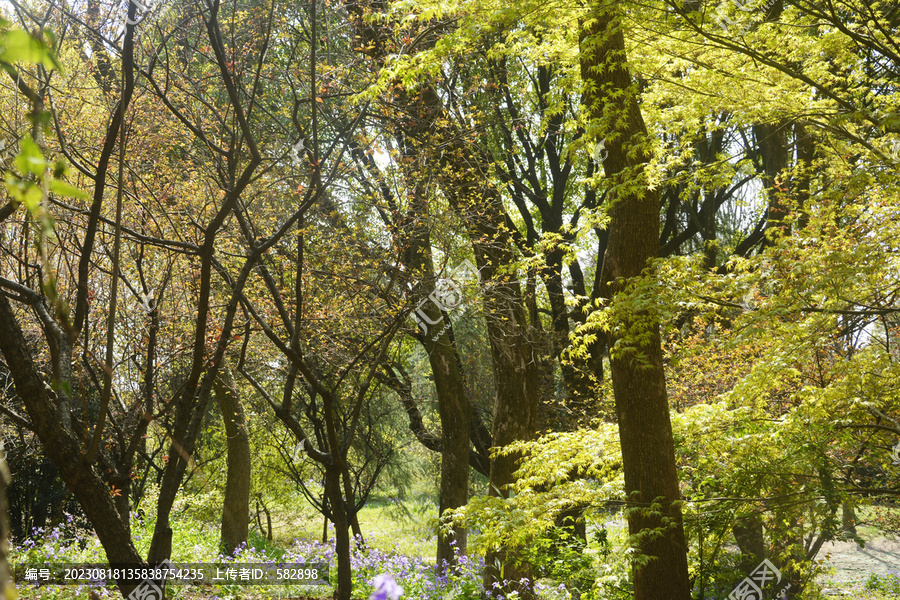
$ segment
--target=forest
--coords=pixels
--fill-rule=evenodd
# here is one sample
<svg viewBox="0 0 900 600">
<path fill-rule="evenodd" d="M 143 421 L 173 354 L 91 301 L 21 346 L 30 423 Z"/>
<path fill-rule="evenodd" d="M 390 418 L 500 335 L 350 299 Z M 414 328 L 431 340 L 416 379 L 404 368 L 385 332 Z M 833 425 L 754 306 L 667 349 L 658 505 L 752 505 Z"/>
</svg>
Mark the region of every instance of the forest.
<svg viewBox="0 0 900 600">
<path fill-rule="evenodd" d="M 896 599 L 900 591 L 900 5 L 883 0 L 2 0 L 0 12 L 0 599 L 88 599 L 653 600 Z M 181 580 L 197 565 L 247 573 L 266 568 L 276 583 Z"/>
</svg>

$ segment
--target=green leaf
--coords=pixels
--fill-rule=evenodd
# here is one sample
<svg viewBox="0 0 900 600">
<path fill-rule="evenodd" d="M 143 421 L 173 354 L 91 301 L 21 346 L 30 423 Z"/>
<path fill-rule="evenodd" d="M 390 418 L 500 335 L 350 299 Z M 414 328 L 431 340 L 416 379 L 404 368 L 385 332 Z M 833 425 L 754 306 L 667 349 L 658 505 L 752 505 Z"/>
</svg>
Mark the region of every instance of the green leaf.
<svg viewBox="0 0 900 600">
<path fill-rule="evenodd" d="M 57 195 L 81 198 L 87 198 L 90 196 L 83 191 L 71 185 L 64 181 L 56 179 L 51 179 L 49 183 L 50 190 Z"/>
<path fill-rule="evenodd" d="M 26 135 L 22 140 L 20 146 L 20 152 L 16 159 L 16 165 L 22 173 L 31 173 L 37 177 L 41 177 L 44 173 L 48 165 L 47 161 L 44 158 L 38 145 L 32 140 L 30 136 Z"/>
<path fill-rule="evenodd" d="M 13 30 L 6 33 L 3 50 L 0 54 L 0 60 L 11 63 L 20 62 L 42 64 L 48 68 L 55 69 L 62 71 L 61 65 L 52 51 L 42 39 L 37 38 L 22 30 Z"/>
<path fill-rule="evenodd" d="M 26 181 L 26 187 L 20 199 L 24 204 L 27 210 L 34 215 L 38 213 L 43 195 L 43 194 L 40 188 L 32 183 Z"/>
</svg>

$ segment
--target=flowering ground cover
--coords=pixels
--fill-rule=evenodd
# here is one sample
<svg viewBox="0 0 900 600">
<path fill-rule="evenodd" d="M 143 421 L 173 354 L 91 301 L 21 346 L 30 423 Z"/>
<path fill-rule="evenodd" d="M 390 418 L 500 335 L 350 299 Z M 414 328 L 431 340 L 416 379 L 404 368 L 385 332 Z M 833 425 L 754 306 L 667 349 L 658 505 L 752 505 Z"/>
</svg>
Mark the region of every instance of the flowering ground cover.
<svg viewBox="0 0 900 600">
<path fill-rule="evenodd" d="M 354 582 L 354 599 L 363 600 L 481 600 L 484 560 L 477 556 L 460 556 L 458 570 L 440 577 L 435 573 L 433 553 L 434 541 L 428 528 L 409 521 L 393 520 L 380 512 L 366 514 L 363 529 L 370 532 L 367 542 L 354 544 L 351 563 Z M 172 558 L 175 563 L 325 563 L 335 570 L 333 534 L 328 542 L 312 539 L 306 533 L 293 539 L 282 536 L 274 543 L 256 535 L 230 558 L 218 554 L 218 529 L 212 524 L 185 518 L 174 523 L 176 532 Z M 104 563 L 106 558 L 93 532 L 78 526 L 77 521 L 67 514 L 60 524 L 51 528 L 34 530 L 29 538 L 11 548 L 11 563 Z M 841 563 L 863 552 L 837 544 L 833 553 L 836 571 L 822 578 L 822 595 L 802 598 L 840 597 L 850 600 L 886 600 L 900 597 L 900 574 L 895 565 L 878 565 L 871 561 L 871 573 L 856 572 L 855 581 L 844 581 L 849 572 Z M 168 593 L 172 600 L 315 600 L 332 596 L 331 586 L 206 586 L 169 586 Z M 18 590 L 22 600 L 97 600 L 88 595 L 91 590 L 99 598 L 121 598 L 115 587 L 99 581 L 92 586 L 35 586 L 19 581 Z M 557 581 L 542 579 L 533 584 L 537 596 L 543 600 L 571 600 L 579 595 Z M 153 523 L 135 515 L 133 532 L 138 545 L 147 544 Z M 618 548 L 626 528 L 622 519 L 612 518 L 603 523 Z M 613 563 L 595 562 L 590 580 L 600 582 Z M 884 533 L 874 528 L 863 528 L 865 538 L 875 540 L 869 552 L 878 548 Z M 587 600 L 610 600 L 600 586 L 581 597 Z M 516 592 L 507 593 L 505 598 L 495 590 L 495 600 L 515 600 Z M 532 583 L 515 581 L 511 589 Z M 415 531 L 426 536 L 416 538 Z"/>
<path fill-rule="evenodd" d="M 355 597 L 363 598 L 374 593 L 377 600 L 397 600 L 399 591 L 405 599 L 426 600 L 434 598 L 479 598 L 484 561 L 461 555 L 458 568 L 453 574 L 441 576 L 436 575 L 433 561 L 366 544 L 358 540 L 352 555 Z M 217 531 L 213 528 L 195 524 L 192 534 L 173 550 L 173 562 L 248 563 L 325 563 L 334 568 L 334 538 L 327 542 L 298 538 L 286 546 L 270 544 L 261 539 L 256 540 L 257 544 L 240 548 L 233 556 L 223 556 L 215 551 Z M 20 563 L 103 563 L 105 559 L 101 546 L 92 533 L 76 527 L 70 516 L 66 522 L 47 530 L 35 529 L 31 538 L 11 547 L 11 562 L 14 566 Z M 234 599 L 320 597 L 329 596 L 332 590 L 329 586 L 218 586 L 168 586 L 170 598 L 201 598 Z M 62 599 L 87 598 L 90 589 L 101 598 L 119 597 L 118 591 L 107 582 L 98 581 L 92 586 L 40 586 L 19 581 L 18 588 L 22 598 Z M 137 530 L 135 537 L 140 540 L 148 533 Z M 136 519 L 136 529 L 150 526 Z"/>
</svg>

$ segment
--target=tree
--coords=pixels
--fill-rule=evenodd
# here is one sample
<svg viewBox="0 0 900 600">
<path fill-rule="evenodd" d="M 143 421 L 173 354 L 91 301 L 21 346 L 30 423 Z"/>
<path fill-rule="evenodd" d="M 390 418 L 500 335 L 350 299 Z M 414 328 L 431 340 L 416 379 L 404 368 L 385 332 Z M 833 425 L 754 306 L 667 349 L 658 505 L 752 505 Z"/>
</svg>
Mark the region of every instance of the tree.
<svg viewBox="0 0 900 600">
<path fill-rule="evenodd" d="M 687 564 L 687 549 L 679 504 L 680 500 L 658 322 L 650 311 L 630 308 L 613 323 L 610 339 L 611 352 L 610 365 L 622 451 L 626 495 L 633 506 L 628 512 L 629 530 L 643 557 L 636 562 L 634 577 L 635 599 L 654 598 L 664 588 L 672 598 L 690 598 Z M 599 135 L 606 135 L 609 154 L 603 164 L 608 177 L 613 178 L 618 188 L 609 208 L 608 240 L 601 275 L 603 297 L 611 299 L 625 290 L 629 280 L 640 277 L 650 260 L 656 256 L 659 233 L 659 193 L 648 184 L 644 170 L 649 160 L 647 133 L 629 70 L 619 9 L 594 4 L 582 23 L 580 55 L 582 79 L 585 85 L 585 104 Z"/>
<path fill-rule="evenodd" d="M 1 311 L 5 343 L 2 351 L 34 430 L 92 522 L 111 562 L 141 563 L 129 536 L 130 490 L 136 455 L 146 451 L 148 423 L 164 424 L 171 417 L 166 465 L 162 466 L 156 528 L 148 558 L 153 563 L 169 556 L 171 542 L 170 511 L 188 464 L 222 358 L 233 339 L 231 332 L 247 274 L 285 230 L 249 253 L 240 264 L 236 283 L 223 274 L 228 285 L 225 311 L 216 316 L 214 272 L 223 265 L 216 256 L 226 218 L 232 215 L 262 159 L 247 119 L 254 114 L 254 100 L 235 79 L 235 62 L 228 59 L 218 23 L 220 5 L 214 2 L 188 18 L 203 28 L 173 26 L 185 35 L 174 40 L 188 45 L 205 38 L 209 55 L 191 54 L 196 60 L 172 89 L 156 85 L 163 54 L 151 52 L 141 79 L 156 97 L 141 95 L 158 122 L 127 127 L 126 116 L 141 53 L 135 51 L 136 5 L 131 3 L 125 27 L 121 86 L 106 53 L 114 46 L 115 22 L 96 22 L 87 35 L 95 39 L 98 95 L 121 92 L 99 150 L 81 148 L 93 138 L 75 131 L 66 96 L 59 94 L 50 120 L 55 126 L 56 144 L 94 188 L 87 208 L 60 201 L 75 188 L 46 175 L 52 195 L 35 197 L 27 173 L 18 181 L 3 217 L 12 219 L 21 203 L 29 209 L 20 222 L 26 241 L 31 224 L 38 224 L 40 267 L 30 267 L 28 242 L 10 254 L 19 260 L 17 269 L 5 265 Z M 49 167 L 34 139 L 40 139 L 43 99 L 50 76 L 39 68 L 34 87 L 9 64 L 3 67 L 37 108 L 33 134 L 20 145 L 30 155 L 31 177 L 46 177 L 33 166 Z M 207 166 L 221 182 L 221 190 L 197 195 L 196 217 L 199 235 L 175 221 L 188 212 L 165 213 L 184 199 L 172 192 L 197 192 L 191 173 Z M 196 317 L 185 327 L 162 324 L 163 291 L 174 280 L 177 300 L 194 285 L 197 293 L 187 302 Z M 209 158 L 201 165 L 178 148 L 153 154 L 152 148 L 179 125 L 197 154 Z M 164 368 L 187 364 L 184 382 L 162 398 Z M 129 369 L 134 362 L 141 385 L 129 390 L 113 388 L 113 371 Z M 117 310 L 117 284 L 122 281 L 139 300 L 138 318 L 130 311 Z M 135 201 L 136 212 L 123 211 L 127 182 L 142 190 L 146 202 Z M 118 151 L 114 211 L 110 209 L 108 170 Z M 10 296 L 37 317 L 27 322 L 28 338 L 19 321 L 28 313 L 11 308 Z M 180 85 L 200 70 L 209 88 Z M 176 175 L 153 169 L 162 163 L 190 166 Z M 145 135 L 148 143 L 138 147 L 126 144 L 127 135 Z M 43 336 L 48 349 L 34 348 L 32 331 Z M 50 205 L 59 217 L 50 238 Z M 123 361 L 114 351 L 138 349 Z M 83 412 L 73 411 L 73 396 L 82 400 Z M 141 166 L 153 170 L 159 177 L 142 177 Z M 45 357 L 52 366 L 51 373 L 41 373 Z M 69 278 L 55 278 L 59 269 L 68 269 Z M 265 46 L 265 36 L 247 42 Z M 172 301 L 172 313 L 186 305 Z M 133 586 L 122 582 L 121 590 L 127 594 Z M 183 267 L 178 276 L 171 275 L 175 265 Z M 144 336 L 142 314 L 150 324 Z M 164 35 L 159 39 L 171 44 L 172 37 Z M 107 246 L 106 226 L 113 241 Z M 93 333 L 105 332 L 105 342 Z M 160 27 L 170 26 L 163 15 Z M 96 4 L 87 7 L 94 17 Z"/>
<path fill-rule="evenodd" d="M 227 475 L 224 494 L 221 529 L 221 545 L 226 555 L 233 555 L 236 549 L 248 542 L 250 501 L 251 459 L 250 443 L 245 413 L 230 369 L 226 364 L 220 371 L 220 375 L 214 384 L 214 390 L 217 402 L 221 411 L 227 437 Z"/>
<path fill-rule="evenodd" d="M 517 258 L 507 225 L 506 212 L 497 189 L 487 178 L 489 166 L 466 142 L 472 133 L 453 119 L 430 77 L 419 89 L 409 91 L 396 86 L 386 100 L 403 117 L 394 134 L 408 162 L 413 152 L 421 153 L 449 206 L 465 226 L 483 288 L 482 295 L 496 389 L 492 443 L 500 446 L 517 439 L 531 439 L 537 432 L 539 405 L 539 382 L 536 370 L 528 367 L 536 361 L 535 340 L 525 316 L 521 287 L 513 272 Z M 461 394 L 461 383 L 450 336 L 424 341 L 441 380 L 442 462 L 447 468 L 442 484 L 441 508 L 453 508 L 466 497 L 467 475 L 460 466 L 468 463 L 471 407 Z M 354 2 L 346 7 L 354 17 L 361 46 L 377 65 L 384 62 L 395 42 L 389 29 L 366 24 L 366 11 L 381 11 L 381 6 Z M 404 252 L 410 252 L 410 266 L 424 270 L 426 286 L 419 299 L 428 293 L 427 284 L 435 275 L 431 262 L 427 231 L 413 223 Z M 490 462 L 490 493 L 506 494 L 505 487 L 513 481 L 515 457 L 499 457 Z M 414 194 L 413 214 L 421 219 L 423 203 L 420 179 L 424 173 L 407 168 L 406 177 Z M 440 541 L 439 552 L 442 560 L 453 558 L 449 538 Z M 495 557 L 488 556 L 488 584 L 501 577 L 493 566 Z M 429 307 L 424 320 L 438 322 L 438 307 Z M 507 578 L 513 578 L 516 566 L 500 556 L 507 568 Z M 435 40 L 430 35 L 421 37 L 425 48 Z"/>
<path fill-rule="evenodd" d="M 31 425 L 47 453 L 60 470 L 60 475 L 79 500 L 105 548 L 110 562 L 141 563 L 127 528 L 127 505 L 123 517 L 122 502 L 116 503 L 94 462 L 98 455 L 98 447 L 105 418 L 105 403 L 93 432 L 88 432 L 80 419 L 72 414 L 71 397 L 74 388 L 72 375 L 73 343 L 78 339 L 87 305 L 85 258 L 79 271 L 81 285 L 72 321 L 49 259 L 49 248 L 54 233 L 52 218 L 47 210 L 48 188 L 58 195 L 83 195 L 60 178 L 66 170 L 62 163 L 52 164 L 44 158 L 39 144 L 42 140 L 45 96 L 51 74 L 43 67 L 60 67 L 43 35 L 46 20 L 36 23 L 39 33 L 35 38 L 7 35 L 8 45 L 1 65 L 29 101 L 33 109 L 31 134 L 23 137 L 20 143 L 19 177 L 7 177 L 6 189 L 12 197 L 2 213 L 6 220 L 23 204 L 26 222 L 32 219 L 38 230 L 37 245 L 42 261 L 37 277 L 29 277 L 21 283 L 2 278 L 4 293 L 0 295 L 0 347 L 14 381 L 17 395 L 23 400 Z M 108 131 L 109 135 L 97 176 L 96 193 L 101 196 L 105 183 L 105 170 L 120 132 L 122 117 L 133 91 L 133 27 L 126 31 L 123 59 L 124 80 L 122 94 Z M 52 374 L 46 384 L 7 295 L 27 305 L 37 319 L 48 347 Z M 14 63 L 20 60 L 38 62 L 33 78 L 24 78 Z M 106 462 L 107 472 L 114 473 L 114 467 L 129 467 L 134 451 L 124 450 L 118 463 Z M 90 256 L 92 250 L 94 229 L 89 225 L 82 249 Z M 124 582 L 120 589 L 127 594 L 134 586 Z M 115 296 L 113 292 L 110 313 L 115 315 Z M 39 284 L 39 292 L 29 288 L 35 282 Z"/>
</svg>

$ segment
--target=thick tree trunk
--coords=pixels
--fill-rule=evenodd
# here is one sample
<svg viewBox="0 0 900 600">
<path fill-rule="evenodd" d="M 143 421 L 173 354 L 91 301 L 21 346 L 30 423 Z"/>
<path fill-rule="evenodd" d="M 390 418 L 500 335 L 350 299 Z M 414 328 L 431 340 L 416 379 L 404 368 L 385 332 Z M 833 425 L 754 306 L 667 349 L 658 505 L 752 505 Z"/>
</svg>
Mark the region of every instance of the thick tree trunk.
<svg viewBox="0 0 900 600">
<path fill-rule="evenodd" d="M 456 358 L 450 335 L 444 335 L 435 342 L 428 342 L 432 347 L 428 353 L 438 390 L 439 403 L 438 407 L 442 430 L 441 479 L 439 514 L 443 515 L 445 510 L 458 508 L 465 505 L 468 499 L 468 492 L 471 407 L 462 385 L 462 374 L 458 371 Z M 455 525 L 448 535 L 438 535 L 437 570 L 444 571 L 444 560 L 449 567 L 457 563 L 454 543 L 460 554 L 466 554 L 466 529 Z"/>
<path fill-rule="evenodd" d="M 430 236 L 426 220 L 427 205 L 417 185 L 413 203 L 407 253 L 407 261 L 412 273 L 420 274 L 424 278 L 417 287 L 416 301 L 423 301 L 420 310 L 426 318 L 421 323 L 432 323 L 420 338 L 429 358 L 436 388 L 441 429 L 441 475 L 439 513 L 465 505 L 468 499 L 469 460 L 472 407 L 466 392 L 450 321 L 450 312 L 461 300 L 458 289 L 443 296 L 438 294 L 436 273 L 432 258 Z M 438 572 L 443 572 L 445 563 L 448 567 L 457 564 L 454 544 L 461 555 L 466 550 L 466 530 L 457 526 L 447 535 L 438 535 L 436 565 Z"/>
<path fill-rule="evenodd" d="M 630 534 L 638 539 L 638 549 L 651 560 L 634 572 L 634 599 L 688 600 L 690 596 L 686 548 L 681 511 L 676 502 L 680 500 L 658 325 L 647 313 L 628 314 L 616 329 L 625 333 L 610 338 L 612 350 L 610 364 L 622 450 L 626 492 L 632 504 L 628 517 Z M 660 209 L 658 192 L 640 184 L 648 157 L 646 149 L 647 134 L 627 64 L 622 26 L 615 7 L 596 3 L 584 25 L 581 34 L 581 72 L 585 87 L 586 108 L 595 123 L 606 136 L 607 157 L 603 164 L 608 178 L 624 189 L 612 197 L 608 243 L 601 272 L 602 296 L 609 299 L 622 290 L 620 281 L 638 277 L 658 251 Z"/>
<path fill-rule="evenodd" d="M 245 414 L 230 369 L 224 364 L 220 369 L 214 384 L 215 395 L 222 414 L 227 438 L 227 471 L 222 514 L 220 545 L 226 555 L 233 555 L 235 550 L 248 541 L 250 501 L 251 458 L 249 438 Z"/>
<path fill-rule="evenodd" d="M 732 531 L 741 553 L 741 566 L 742 572 L 751 573 L 763 559 L 767 558 L 766 547 L 763 532 L 763 524 L 761 519 L 757 514 L 749 517 L 741 518 L 733 525 Z"/>
</svg>

